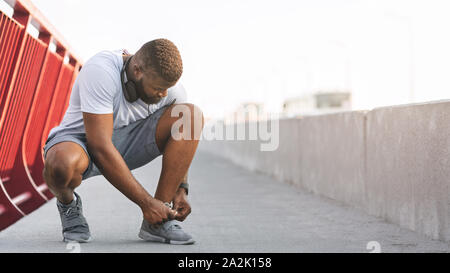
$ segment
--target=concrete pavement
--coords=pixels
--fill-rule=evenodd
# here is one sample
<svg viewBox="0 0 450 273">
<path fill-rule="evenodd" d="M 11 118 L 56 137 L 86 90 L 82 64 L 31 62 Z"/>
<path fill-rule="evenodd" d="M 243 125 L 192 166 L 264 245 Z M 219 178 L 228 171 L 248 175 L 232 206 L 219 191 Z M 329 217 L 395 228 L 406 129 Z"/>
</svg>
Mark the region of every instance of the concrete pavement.
<svg viewBox="0 0 450 273">
<path fill-rule="evenodd" d="M 441 241 L 437 241 L 366 214 L 361 210 L 346 206 L 336 201 L 311 194 L 296 186 L 283 183 L 264 175 L 250 172 L 223 159 L 204 152 L 198 152 L 191 167 L 189 178 L 192 213 L 182 225 L 188 231 L 196 238 L 196 244 L 187 246 L 178 246 L 144 242 L 137 237 L 141 221 L 140 209 L 120 193 L 102 176 L 94 177 L 85 181 L 77 191 L 82 197 L 86 217 L 90 225 L 94 240 L 90 243 L 80 245 L 80 252 L 278 252 L 371 252 L 366 248 L 369 241 L 378 241 L 382 252 L 450 252 L 450 244 Z M 71 252 L 71 247 L 62 242 L 60 222 L 54 198 L 35 212 L 0 233 L 0 252 Z M 148 165 L 133 171 L 136 178 L 153 194 L 159 177 L 161 157 Z"/>
</svg>

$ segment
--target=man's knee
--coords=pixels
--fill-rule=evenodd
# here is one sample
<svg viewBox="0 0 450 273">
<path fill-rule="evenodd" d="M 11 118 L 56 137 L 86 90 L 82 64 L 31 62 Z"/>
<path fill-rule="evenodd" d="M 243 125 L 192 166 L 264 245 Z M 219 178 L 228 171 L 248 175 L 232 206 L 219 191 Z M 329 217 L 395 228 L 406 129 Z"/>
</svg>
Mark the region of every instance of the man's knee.
<svg viewBox="0 0 450 273">
<path fill-rule="evenodd" d="M 199 107 L 190 103 L 185 103 L 181 104 L 174 104 L 167 108 L 158 122 L 155 139 L 158 147 L 161 152 L 164 151 L 166 142 L 171 138 L 178 140 L 181 138 L 189 140 L 190 139 L 199 140 L 203 128 L 204 120 L 203 113 Z M 189 136 L 186 138 L 185 128 L 188 127 Z M 179 135 L 183 133 L 183 137 Z"/>
<path fill-rule="evenodd" d="M 60 187 L 65 187 L 70 183 L 74 176 L 75 170 L 77 163 L 77 159 L 73 156 L 64 156 L 60 153 L 57 152 L 52 154 L 47 153 L 47 158 L 44 165 L 43 173 L 44 179 L 49 186 Z"/>
<path fill-rule="evenodd" d="M 171 108 L 171 116 L 177 118 L 172 121 L 172 132 L 177 129 L 181 132 L 187 127 L 188 131 L 190 129 L 189 136 L 195 140 L 199 140 L 201 131 L 202 131 L 204 124 L 204 118 L 202 110 L 198 106 L 194 104 L 188 103 L 179 104 L 175 105 Z M 175 126 L 181 127 L 182 124 L 182 128 L 173 128 Z"/>
<path fill-rule="evenodd" d="M 204 118 L 202 110 L 196 105 L 192 104 L 188 104 L 188 106 L 193 114 L 192 113 L 191 118 L 194 124 L 195 124 L 200 127 L 198 128 L 203 128 L 204 124 Z"/>
</svg>

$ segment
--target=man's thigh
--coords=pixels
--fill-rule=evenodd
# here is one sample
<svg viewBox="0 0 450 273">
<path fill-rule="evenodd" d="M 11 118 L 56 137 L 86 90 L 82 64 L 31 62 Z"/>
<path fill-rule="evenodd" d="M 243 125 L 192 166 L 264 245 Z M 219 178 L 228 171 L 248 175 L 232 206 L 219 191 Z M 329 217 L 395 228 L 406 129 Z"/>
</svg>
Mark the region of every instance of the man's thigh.
<svg viewBox="0 0 450 273">
<path fill-rule="evenodd" d="M 157 157 L 161 154 L 156 143 L 156 131 L 159 120 L 169 106 L 165 106 L 156 111 L 148 117 L 113 131 L 112 141 L 114 145 L 123 158 L 130 170 L 138 168 L 147 164 Z M 74 142 L 80 145 L 87 155 L 88 159 L 88 166 L 82 176 L 82 180 L 95 176 L 102 175 L 98 168 L 92 160 L 87 148 L 85 136 L 73 135 L 68 136 L 66 135 L 64 139 L 70 138 Z M 51 149 L 50 145 L 54 145 L 53 142 L 61 142 L 61 136 L 58 136 L 51 139 L 44 147 L 44 156 Z"/>
<path fill-rule="evenodd" d="M 161 154 L 156 143 L 156 130 L 158 122 L 162 115 L 166 110 L 168 106 L 159 109 L 148 117 L 113 131 L 112 140 L 114 145 L 123 158 L 129 169 L 133 170 L 147 164 L 157 157 Z M 92 169 L 82 178 L 84 179 L 101 174 L 96 165 L 92 163 Z"/>
<path fill-rule="evenodd" d="M 156 130 L 158 122 L 167 107 L 163 107 L 148 117 L 146 118 L 114 132 L 112 139 L 113 143 L 124 159 L 131 171 L 132 170 L 148 163 L 160 155 L 161 155 L 156 143 Z"/>
</svg>

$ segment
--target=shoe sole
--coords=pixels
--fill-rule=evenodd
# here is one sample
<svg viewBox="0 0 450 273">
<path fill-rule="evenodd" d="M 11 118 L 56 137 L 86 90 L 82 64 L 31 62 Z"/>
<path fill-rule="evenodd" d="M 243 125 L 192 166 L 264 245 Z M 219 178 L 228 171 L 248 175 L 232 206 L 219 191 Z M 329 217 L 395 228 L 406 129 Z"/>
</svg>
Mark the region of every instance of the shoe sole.
<svg viewBox="0 0 450 273">
<path fill-rule="evenodd" d="M 194 244 L 195 242 L 194 238 L 186 241 L 183 241 L 171 240 L 160 236 L 154 235 L 146 231 L 142 230 L 141 229 L 138 236 L 145 241 L 149 241 L 163 243 L 177 245 L 185 245 Z"/>
<path fill-rule="evenodd" d="M 64 238 L 63 237 L 63 242 L 67 243 L 74 242 L 83 243 L 87 243 L 92 241 L 92 236 L 87 239 L 73 240 L 72 240 Z"/>
</svg>

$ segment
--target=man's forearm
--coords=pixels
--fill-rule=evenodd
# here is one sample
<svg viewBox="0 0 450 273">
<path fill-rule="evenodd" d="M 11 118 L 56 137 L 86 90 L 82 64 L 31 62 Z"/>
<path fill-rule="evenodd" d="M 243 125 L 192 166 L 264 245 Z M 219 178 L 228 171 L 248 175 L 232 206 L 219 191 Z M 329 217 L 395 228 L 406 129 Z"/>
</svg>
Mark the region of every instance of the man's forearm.
<svg viewBox="0 0 450 273">
<path fill-rule="evenodd" d="M 188 173 L 187 171 L 181 182 L 182 183 L 187 183 Z"/>
<path fill-rule="evenodd" d="M 186 173 L 179 185 L 177 192 L 182 190 L 183 191 L 187 194 L 188 194 L 188 190 L 187 187 L 188 185 L 183 186 L 182 184 L 188 184 L 187 180 L 188 176 L 188 172 L 186 172 Z"/>
<path fill-rule="evenodd" d="M 120 154 L 112 143 L 107 143 L 104 147 L 90 150 L 90 151 L 93 156 L 93 160 L 101 172 L 109 182 L 128 198 L 142 208 L 148 204 L 152 197 L 134 177 Z"/>
</svg>

